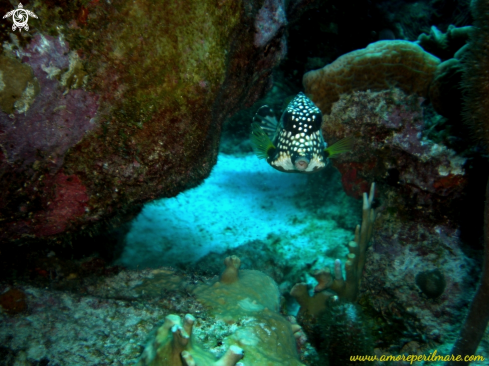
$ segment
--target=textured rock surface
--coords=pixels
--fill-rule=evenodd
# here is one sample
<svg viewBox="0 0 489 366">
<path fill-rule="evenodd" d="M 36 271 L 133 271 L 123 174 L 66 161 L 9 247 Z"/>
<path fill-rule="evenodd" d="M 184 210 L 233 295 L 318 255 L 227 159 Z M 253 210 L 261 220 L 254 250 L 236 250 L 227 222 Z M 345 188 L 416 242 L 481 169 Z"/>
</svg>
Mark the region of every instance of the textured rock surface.
<svg viewBox="0 0 489 366">
<path fill-rule="evenodd" d="M 384 203 L 389 209 L 419 218 L 426 218 L 436 220 L 450 216 L 456 208 L 455 202 L 463 197 L 463 190 L 467 183 L 464 167 L 466 159 L 457 155 L 454 151 L 443 146 L 422 138 L 422 132 L 424 124 L 421 100 L 416 96 L 406 96 L 399 88 L 390 91 L 374 92 L 356 92 L 344 96 L 333 106 L 331 114 L 324 116 L 323 133 L 329 145 L 343 137 L 352 135 L 357 136 L 354 149 L 350 154 L 343 154 L 332 162 L 341 172 L 344 189 L 349 195 L 359 197 L 361 193 L 367 191 L 369 182 L 375 181 L 383 195 Z"/>
<path fill-rule="evenodd" d="M 476 267 L 475 262 L 463 254 L 463 245 L 459 238 L 460 232 L 444 226 L 433 226 L 411 222 L 403 222 L 381 219 L 373 244 L 367 255 L 366 272 L 359 303 L 372 309 L 371 315 L 382 314 L 377 326 L 383 334 L 383 341 L 388 342 L 396 326 L 404 328 L 404 345 L 408 340 L 423 343 L 441 344 L 452 341 L 457 331 L 457 324 L 463 319 L 466 305 L 470 302 L 475 286 L 471 276 Z M 421 272 L 436 269 L 443 273 L 446 279 L 446 288 L 439 298 L 433 300 L 427 297 L 416 284 L 416 276 Z M 386 347 L 380 343 L 381 348 Z"/>
<path fill-rule="evenodd" d="M 223 284 L 215 279 L 175 271 L 167 267 L 153 270 L 133 271 L 121 271 L 116 275 L 66 279 L 58 282 L 58 290 L 22 285 L 16 291 L 23 291 L 26 305 L 22 313 L 14 315 L 0 307 L 0 359 L 8 364 L 34 364 L 41 363 L 57 365 L 72 364 L 94 364 L 134 365 L 140 357 L 147 342 L 152 345 L 157 331 L 169 313 L 181 316 L 192 314 L 195 319 L 191 333 L 193 346 L 186 349 L 196 359 L 202 356 L 206 361 L 219 359 L 230 347 L 239 347 L 245 350 L 244 364 L 262 366 L 288 365 L 295 366 L 303 365 L 298 358 L 292 324 L 279 313 L 280 296 L 277 286 L 271 278 L 258 271 L 240 271 L 240 280 L 231 284 Z M 12 291 L 10 286 L 0 282 L 0 294 Z M 76 293 L 67 289 L 71 287 L 70 283 L 76 283 Z M 198 364 L 205 366 L 213 362 Z M 163 362 L 162 365 L 176 365 Z"/>
<path fill-rule="evenodd" d="M 203 309 L 195 304 L 190 307 L 186 307 L 187 299 L 174 293 L 166 299 L 146 298 L 142 301 L 138 301 L 139 295 L 133 289 L 142 279 L 153 275 L 147 272 L 124 272 L 110 278 L 106 278 L 95 284 L 78 282 L 78 288 L 84 294 L 27 286 L 19 288 L 25 293 L 27 312 L 14 316 L 0 310 L 0 341 L 0 359 L 7 364 L 20 364 L 27 365 L 43 363 L 55 365 L 74 364 L 98 364 L 111 363 L 121 365 L 134 365 L 141 352 L 141 347 L 155 323 L 177 308 L 197 314 Z M 4 284 L 0 284 L 0 293 L 10 289 Z"/>
<path fill-rule="evenodd" d="M 11 41 L 4 44 L 0 62 L 3 88 L 0 92 L 0 168 L 1 182 L 0 205 L 1 217 L 0 238 L 4 241 L 29 238 L 54 239 L 86 228 L 96 230 L 96 225 L 155 197 L 172 196 L 201 182 L 208 174 L 215 163 L 221 128 L 224 119 L 242 107 L 251 105 L 270 85 L 271 70 L 284 56 L 286 50 L 284 34 L 285 16 L 282 1 L 212 2 L 169 2 L 156 6 L 150 1 L 136 2 L 121 0 L 110 3 L 94 1 L 84 5 L 78 2 L 48 2 L 30 7 L 39 17 L 37 23 L 33 21 L 28 35 L 10 35 Z"/>
</svg>

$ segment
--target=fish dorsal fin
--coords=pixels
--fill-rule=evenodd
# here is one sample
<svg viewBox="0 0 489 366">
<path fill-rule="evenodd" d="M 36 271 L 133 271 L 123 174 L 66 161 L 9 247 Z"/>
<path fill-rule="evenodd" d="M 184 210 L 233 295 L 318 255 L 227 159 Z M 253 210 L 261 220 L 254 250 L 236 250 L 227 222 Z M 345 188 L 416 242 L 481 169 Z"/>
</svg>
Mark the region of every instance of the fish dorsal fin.
<svg viewBox="0 0 489 366">
<path fill-rule="evenodd" d="M 272 109 L 269 106 L 265 105 L 258 109 L 252 122 L 259 124 L 262 129 L 273 142 L 277 129 L 279 123 Z"/>
</svg>

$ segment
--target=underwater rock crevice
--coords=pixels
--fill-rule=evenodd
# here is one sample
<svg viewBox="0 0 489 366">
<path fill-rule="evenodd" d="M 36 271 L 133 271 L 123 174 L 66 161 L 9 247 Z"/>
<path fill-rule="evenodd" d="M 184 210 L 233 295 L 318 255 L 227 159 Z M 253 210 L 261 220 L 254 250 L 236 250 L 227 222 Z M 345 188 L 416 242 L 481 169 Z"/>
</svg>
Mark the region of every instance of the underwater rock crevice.
<svg viewBox="0 0 489 366">
<path fill-rule="evenodd" d="M 25 101 L 22 113 L 15 111 L 13 121 L 9 116 L 10 111 L 0 111 L 0 124 L 7 133 L 0 135 L 0 143 L 3 147 L 0 164 L 2 178 L 0 237 L 3 241 L 70 241 L 73 232 L 96 233 L 106 227 L 105 220 L 116 223 L 122 212 L 158 197 L 170 197 L 199 184 L 207 177 L 216 161 L 222 122 L 244 106 L 249 106 L 271 86 L 271 72 L 286 53 L 284 3 L 277 0 L 239 2 L 235 1 L 222 2 L 216 7 L 207 1 L 195 3 L 170 2 L 158 7 L 147 1 L 137 2 L 119 0 L 112 4 L 93 2 L 84 10 L 87 15 L 81 18 L 71 5 L 64 15 L 76 17 L 68 20 L 50 13 L 44 4 L 36 4 L 33 11 L 41 15 L 39 30 L 25 46 L 4 47 L 2 60 L 10 58 L 25 68 L 31 68 L 40 85 L 39 93 L 33 93 L 32 101 Z M 65 177 L 79 184 L 70 183 L 61 194 L 55 183 Z M 66 215 L 61 208 L 70 205 L 80 208 Z M 12 65 L 0 62 L 4 72 Z M 52 227 L 44 231 L 39 227 Z"/>
</svg>

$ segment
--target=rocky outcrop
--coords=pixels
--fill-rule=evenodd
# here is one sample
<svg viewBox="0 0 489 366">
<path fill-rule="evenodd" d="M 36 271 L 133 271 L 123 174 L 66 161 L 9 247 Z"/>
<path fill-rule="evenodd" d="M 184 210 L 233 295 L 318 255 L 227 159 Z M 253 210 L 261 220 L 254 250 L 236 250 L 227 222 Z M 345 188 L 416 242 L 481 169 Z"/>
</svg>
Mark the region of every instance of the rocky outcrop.
<svg viewBox="0 0 489 366">
<path fill-rule="evenodd" d="M 77 2 L 48 2 L 31 6 L 40 19 L 30 19 L 30 33 L 11 34 L 0 58 L 0 177 L 0 238 L 2 242 L 27 239 L 61 239 L 84 230 L 94 234 L 108 220 L 119 217 L 122 212 L 135 212 L 142 203 L 160 197 L 170 197 L 198 184 L 207 177 L 216 161 L 221 126 L 225 119 L 244 106 L 249 106 L 270 86 L 272 69 L 286 53 L 284 30 L 286 23 L 282 1 L 229 1 L 171 2 L 156 6 L 150 1 L 136 2 L 120 0 L 110 3 L 93 1 L 83 6 Z M 3 29 L 2 39 L 7 37 Z"/>
</svg>

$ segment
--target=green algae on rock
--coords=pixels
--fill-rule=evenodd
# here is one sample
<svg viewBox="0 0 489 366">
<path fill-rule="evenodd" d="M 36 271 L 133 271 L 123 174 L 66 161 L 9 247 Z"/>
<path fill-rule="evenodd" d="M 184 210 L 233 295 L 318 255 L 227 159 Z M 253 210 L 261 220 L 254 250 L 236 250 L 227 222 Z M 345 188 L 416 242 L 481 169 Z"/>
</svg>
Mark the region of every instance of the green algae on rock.
<svg viewBox="0 0 489 366">
<path fill-rule="evenodd" d="M 3 112 L 10 114 L 16 111 L 20 113 L 26 112 L 35 97 L 39 92 L 39 85 L 32 72 L 32 68 L 15 58 L 2 55 L 0 58 L 0 107 Z"/>
<path fill-rule="evenodd" d="M 58 239 L 86 229 L 91 233 L 100 229 L 103 222 L 116 218 L 123 211 L 134 211 L 144 202 L 159 197 L 170 197 L 199 184 L 209 173 L 216 160 L 222 122 L 241 108 L 250 105 L 270 87 L 271 70 L 285 55 L 285 15 L 281 1 L 226 1 L 218 2 L 138 1 L 118 0 L 109 4 L 97 1 L 68 3 L 61 1 L 33 4 L 32 9 L 40 18 L 30 34 L 4 46 L 2 59 L 33 70 L 33 77 L 39 81 L 39 91 L 34 87 L 29 107 L 13 113 L 11 105 L 0 116 L 0 124 L 6 133 L 0 137 L 1 146 L 0 171 L 3 177 L 0 204 L 2 211 L 0 236 L 3 240 L 36 239 Z M 77 182 L 73 192 L 65 192 L 64 197 L 72 197 L 77 214 L 62 215 L 63 201 L 55 185 L 61 174 Z M 62 217 L 62 226 L 52 221 Z M 45 225 L 60 229 L 44 230 Z M 22 127 L 22 135 L 14 125 Z M 77 192 L 85 192 L 81 200 Z"/>
</svg>

